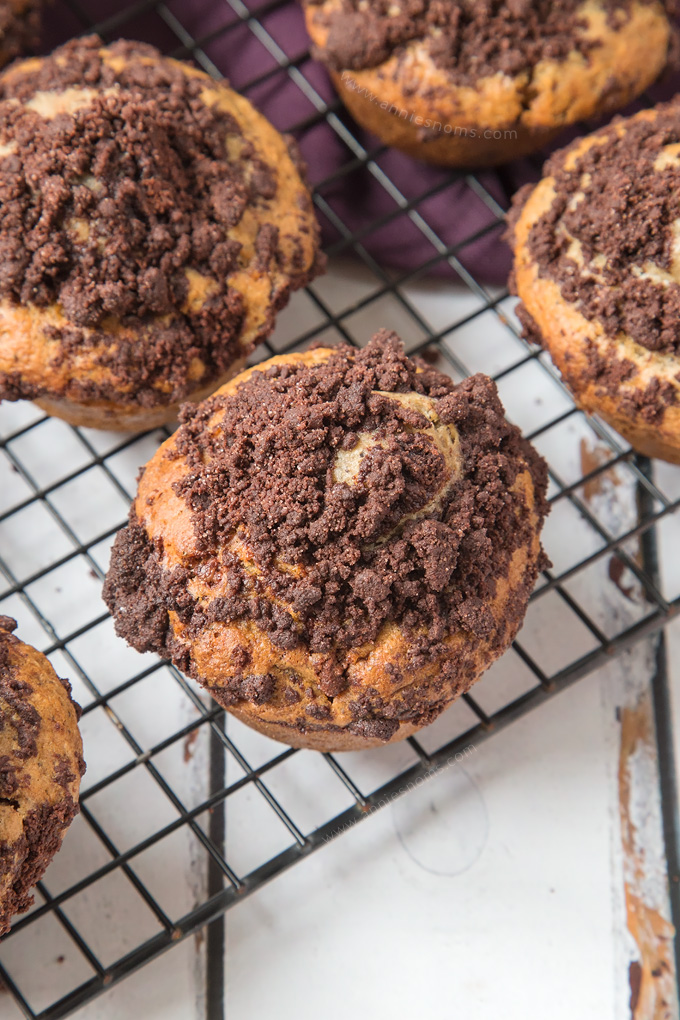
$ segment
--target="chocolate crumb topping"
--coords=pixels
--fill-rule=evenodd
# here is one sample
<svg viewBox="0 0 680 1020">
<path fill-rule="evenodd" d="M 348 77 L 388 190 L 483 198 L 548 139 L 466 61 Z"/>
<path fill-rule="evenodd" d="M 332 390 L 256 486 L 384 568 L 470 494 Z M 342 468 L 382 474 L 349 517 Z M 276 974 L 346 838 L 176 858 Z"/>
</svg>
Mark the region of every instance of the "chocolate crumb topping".
<svg viewBox="0 0 680 1020">
<path fill-rule="evenodd" d="M 69 785 L 75 781 L 77 777 L 72 769 L 70 759 L 66 756 L 60 754 L 57 758 L 53 774 L 53 778 L 56 783 L 63 788 L 67 789 Z"/>
<path fill-rule="evenodd" d="M 635 117 L 625 122 L 618 121 L 594 135 L 595 143 L 577 158 L 573 169 L 567 161 L 573 146 L 557 154 L 546 164 L 545 174 L 554 177 L 555 196 L 551 207 L 529 232 L 529 249 L 541 275 L 558 282 L 563 299 L 573 304 L 587 319 L 600 323 L 606 336 L 616 341 L 623 333 L 650 351 L 678 355 L 680 351 L 680 104 L 673 102 L 657 108 L 653 119 Z"/>
<path fill-rule="evenodd" d="M 77 802 L 68 793 L 56 804 L 40 804 L 28 811 L 23 819 L 23 832 L 18 841 L 10 842 L 0 840 L 0 876 L 10 875 L 11 884 L 0 901 L 0 937 L 9 930 L 11 918 L 16 914 L 28 910 L 33 902 L 32 890 L 61 846 L 64 834 L 79 809 Z"/>
<path fill-rule="evenodd" d="M 16 730 L 16 747 L 13 754 L 19 760 L 24 761 L 37 755 L 37 747 L 36 738 L 41 726 L 41 720 L 38 711 L 26 698 L 34 692 L 32 686 L 13 674 L 0 676 L 0 702 L 3 728 L 9 724 Z"/>
<path fill-rule="evenodd" d="M 17 623 L 9 617 L 0 616 L 0 776 L 0 936 L 8 931 L 11 918 L 15 913 L 28 909 L 32 902 L 31 890 L 60 846 L 64 831 L 79 809 L 71 787 L 85 770 L 79 744 L 51 714 L 50 708 L 40 716 L 34 697 L 41 679 L 32 658 L 24 674 L 25 656 L 34 654 L 11 633 Z M 53 758 L 54 768 L 51 778 L 43 755 L 51 753 L 49 741 L 58 731 L 59 751 Z M 43 781 L 51 779 L 59 790 L 45 790 Z M 64 679 L 61 683 L 70 700 L 70 684 Z M 27 682 L 23 675 L 30 676 L 32 683 Z"/>
<path fill-rule="evenodd" d="M 22 774 L 20 765 L 11 759 L 9 755 L 0 755 L 0 801 L 6 801 L 12 798 L 17 792 L 21 786 L 27 785 L 27 777 Z"/>
<path fill-rule="evenodd" d="M 40 717 L 36 709 L 27 699 L 33 692 L 33 687 L 18 676 L 11 655 L 11 649 L 18 646 L 19 642 L 10 631 L 16 627 L 16 622 L 10 617 L 0 617 L 0 733 L 9 725 L 15 730 L 15 736 L 13 756 L 19 762 L 23 762 L 37 754 L 36 738 L 40 728 Z"/>
<path fill-rule="evenodd" d="M 523 305 L 521 303 L 516 306 L 515 311 L 521 326 L 521 334 L 524 339 L 539 346 L 543 346 L 543 338 L 539 326 Z M 511 287 L 511 292 L 514 293 L 514 288 Z"/>
<path fill-rule="evenodd" d="M 321 9 L 319 16 L 328 29 L 327 43 L 318 56 L 336 70 L 360 70 L 378 66 L 394 55 L 403 57 L 409 42 L 422 42 L 435 65 L 445 71 L 454 84 L 474 85 L 476 81 L 499 73 L 512 77 L 529 72 L 542 60 L 564 61 L 573 51 L 586 57 L 598 41 L 588 38 L 583 0 L 438 0 L 373 0 L 367 10 L 363 0 L 341 0 L 333 5 L 328 13 L 323 12 L 324 0 L 304 0 L 308 7 Z M 608 22 L 614 28 L 629 16 L 632 0 L 600 0 L 599 6 L 606 11 Z M 641 0 L 651 4 L 656 0 Z"/>
<path fill-rule="evenodd" d="M 279 234 L 280 167 L 267 162 L 257 144 L 257 125 L 246 135 L 236 117 L 207 96 L 211 83 L 142 43 L 118 42 L 104 50 L 97 36 L 71 41 L 26 71 L 18 64 L 0 77 L 0 299 L 44 309 L 56 306 L 64 313 L 44 327 L 54 346 L 54 365 L 77 362 L 83 351 L 95 352 L 96 361 L 108 375 L 99 383 L 80 381 L 76 370 L 66 393 L 78 399 L 116 398 L 145 405 L 174 402 L 222 375 L 272 329 L 275 312 L 286 303 L 290 290 L 303 285 L 319 268 L 310 264 L 297 238 Z M 271 293 L 262 294 L 263 320 L 259 334 L 240 344 L 246 313 L 242 292 L 229 282 L 242 274 L 271 274 Z M 0 396 L 37 396 L 34 385 L 24 393 L 20 380 L 0 380 Z M 309 214 L 307 233 L 316 233 L 310 200 L 301 179 L 298 195 L 301 211 Z M 291 142 L 292 161 L 300 164 Z"/>
<path fill-rule="evenodd" d="M 164 568 L 162 541 L 152 542 L 132 509 L 129 525 L 116 538 L 103 596 L 115 616 L 117 632 L 140 650 L 153 649 L 172 658 L 199 678 L 186 641 L 214 622 L 252 621 L 281 650 L 301 648 L 321 658 L 319 692 L 304 691 L 311 719 L 325 720 L 333 699 L 347 687 L 347 651 L 374 643 L 383 625 L 394 622 L 408 638 L 413 670 L 446 655 L 444 638 L 460 630 L 493 641 L 493 622 L 488 607 L 516 549 L 534 539 L 538 519 L 546 514 L 546 465 L 515 427 L 507 423 L 493 382 L 477 374 L 459 385 L 424 363 L 407 358 L 397 337 L 382 330 L 362 351 L 340 345 L 323 361 L 273 364 L 253 373 L 236 391 L 184 409 L 183 423 L 166 455 L 188 468 L 174 488 L 190 512 L 199 553 L 171 571 Z M 450 678 L 444 667 L 427 691 L 405 691 L 398 710 L 367 691 L 367 701 L 355 700 L 354 731 L 389 739 L 403 718 L 417 719 L 432 708 L 432 689 Z M 223 703 L 265 703 L 276 694 L 276 678 L 249 674 L 247 653 L 219 693 Z M 192 578 L 208 579 L 221 593 L 213 598 L 195 598 L 188 589 Z M 523 471 L 530 471 L 535 495 L 534 513 L 514 484 Z M 288 705 L 300 700 L 299 682 L 291 675 L 284 698 Z M 175 637 L 167 616 L 172 611 L 184 626 L 182 643 Z M 521 615 L 528 592 L 521 591 L 507 613 Z"/>
<path fill-rule="evenodd" d="M 41 18 L 40 16 L 43 0 L 12 0 L 0 0 L 0 63 L 5 63 L 27 51 L 36 47 L 39 41 L 39 35 Z"/>
<path fill-rule="evenodd" d="M 6 616 L 0 616 L 0 677 L 9 673 L 9 650 L 12 644 L 18 640 L 12 636 L 17 626 L 17 622 L 13 618 Z"/>
</svg>

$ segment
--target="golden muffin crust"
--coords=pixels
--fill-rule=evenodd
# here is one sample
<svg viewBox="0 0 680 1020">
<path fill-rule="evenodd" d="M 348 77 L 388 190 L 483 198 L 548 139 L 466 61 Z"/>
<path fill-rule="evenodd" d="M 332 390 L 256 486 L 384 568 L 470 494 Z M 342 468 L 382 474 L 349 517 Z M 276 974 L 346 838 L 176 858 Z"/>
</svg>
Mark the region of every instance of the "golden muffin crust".
<svg viewBox="0 0 680 1020">
<path fill-rule="evenodd" d="M 315 55 L 327 65 L 342 100 L 360 125 L 373 132 L 386 144 L 433 163 L 448 166 L 482 166 L 516 158 L 547 144 L 560 130 L 576 121 L 620 108 L 647 88 L 665 67 L 673 34 L 665 3 L 654 0 L 497 0 L 380 0 L 369 5 L 363 0 L 302 0 Z"/>
<path fill-rule="evenodd" d="M 186 408 L 183 425 L 145 467 L 128 526 L 117 536 L 103 593 L 121 635 L 137 649 L 158 651 L 205 685 L 216 700 L 250 725 L 291 745 L 340 750 L 365 747 L 403 738 L 434 719 L 457 696 L 466 691 L 517 634 L 542 559 L 539 534 L 545 512 L 546 465 L 505 419 L 493 382 L 478 375 L 457 386 L 445 375 L 406 357 L 398 337 L 382 331 L 361 351 L 347 346 L 276 357 L 246 371 L 197 408 Z"/>
<path fill-rule="evenodd" d="M 12 916 L 28 909 L 33 901 L 31 891 L 60 847 L 65 832 L 77 812 L 80 779 L 85 770 L 77 721 L 81 712 L 70 696 L 70 683 L 58 677 L 46 657 L 12 635 L 16 621 L 0 615 L 0 936 L 8 931 Z"/>
<path fill-rule="evenodd" d="M 519 312 L 527 337 L 547 349 L 577 401 L 588 412 L 598 413 L 642 453 L 680 463 L 680 104 L 674 102 L 619 120 L 560 151 L 546 164 L 543 180 L 516 195 L 509 236 L 516 257 L 511 287 L 521 298 Z"/>
<path fill-rule="evenodd" d="M 193 67 L 161 56 L 152 46 L 122 41 L 108 47 L 94 37 L 69 42 L 49 56 L 17 62 L 0 76 L 0 353 L 0 397 L 35 399 L 43 408 L 76 424 L 112 428 L 148 428 L 175 416 L 180 401 L 203 397 L 242 368 L 246 355 L 273 330 L 276 311 L 321 268 L 318 228 L 299 156 L 292 140 L 283 138 L 242 96 Z"/>
</svg>

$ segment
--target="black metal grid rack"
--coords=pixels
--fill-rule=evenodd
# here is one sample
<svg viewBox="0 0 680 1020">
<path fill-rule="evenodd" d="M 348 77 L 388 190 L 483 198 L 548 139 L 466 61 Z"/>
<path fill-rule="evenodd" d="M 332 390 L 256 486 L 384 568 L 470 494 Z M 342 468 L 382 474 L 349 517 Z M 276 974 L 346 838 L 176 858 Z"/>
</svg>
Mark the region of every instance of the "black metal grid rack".
<svg viewBox="0 0 680 1020">
<path fill-rule="evenodd" d="M 495 376 L 499 384 L 526 369 L 549 378 L 559 399 L 529 435 L 550 459 L 553 507 L 565 507 L 588 536 L 566 563 L 544 572 L 531 605 L 552 598 L 568 626 L 575 625 L 589 638 L 571 661 L 552 663 L 521 637 L 504 661 L 506 669 L 517 669 L 525 679 L 504 704 L 488 707 L 478 695 L 464 697 L 468 718 L 454 735 L 409 740 L 410 760 L 373 784 L 358 780 L 347 756 L 317 755 L 318 762 L 342 785 L 349 807 L 321 806 L 313 825 L 301 823 L 276 791 L 275 772 L 300 753 L 277 745 L 254 765 L 225 722 L 223 713 L 172 667 L 155 660 L 140 671 L 138 658 L 125 676 L 102 686 L 92 658 L 110 621 L 95 597 L 85 618 L 55 620 L 45 608 L 41 587 L 77 564 L 95 583 L 102 580 L 108 545 L 123 520 L 134 482 L 118 470 L 121 453 L 136 451 L 141 464 L 153 450 L 162 433 L 99 442 L 92 433 L 59 425 L 70 453 L 63 466 L 33 464 L 31 439 L 55 424 L 37 413 L 2 435 L 0 457 L 21 483 L 22 494 L 1 509 L 0 532 L 11 535 L 38 510 L 61 539 L 31 561 L 18 562 L 0 538 L 0 611 L 31 619 L 42 637 L 42 647 L 75 682 L 84 704 L 83 726 L 96 715 L 115 727 L 125 751 L 119 761 L 100 764 L 82 796 L 81 824 L 100 847 L 94 865 L 53 886 L 50 871 L 39 887 L 35 909 L 17 921 L 0 950 L 0 978 L 28 1018 L 62 1018 L 191 934 L 208 926 L 208 1015 L 216 1018 L 221 1012 L 222 916 L 230 906 L 308 855 L 404 788 L 471 744 L 476 745 L 652 633 L 680 612 L 680 597 L 664 596 L 655 558 L 655 527 L 678 509 L 680 493 L 667 494 L 655 480 L 651 466 L 596 420 L 589 423 L 567 398 L 548 360 L 518 338 L 506 292 L 488 292 L 465 267 L 465 250 L 479 235 L 447 247 L 422 207 L 425 200 L 461 176 L 455 174 L 425 194 L 407 200 L 379 166 L 380 148 L 367 153 L 338 104 L 327 105 L 306 77 L 309 53 L 290 61 L 260 20 L 290 0 L 267 0 L 248 9 L 240 0 L 223 0 L 229 16 L 220 32 L 246 26 L 272 55 L 272 69 L 242 89 L 246 94 L 267 78 L 290 77 L 316 110 L 304 125 L 325 120 L 346 146 L 347 163 L 333 178 L 316 183 L 315 207 L 338 236 L 328 254 L 353 253 L 371 273 L 376 285 L 338 309 L 315 284 L 307 291 L 317 324 L 259 352 L 263 357 L 299 346 L 329 331 L 353 343 L 363 339 L 350 320 L 389 296 L 412 323 L 417 337 L 410 348 L 436 359 L 458 378 L 469 374 L 456 338 L 471 325 L 482 330 L 490 321 L 506 336 L 508 357 Z M 132 896 L 142 899 L 153 919 L 153 932 L 130 932 L 118 957 L 104 961 L 71 906 L 110 876 L 119 876 Z M 28 938 L 49 917 L 82 961 L 81 977 L 49 1000 L 37 1000 L 6 958 L 12 940 Z M 192 39 L 175 7 L 152 0 L 134 3 L 95 27 L 77 0 L 62 0 L 75 32 L 97 30 L 104 38 L 135 37 L 138 20 L 157 25 L 162 38 L 175 40 L 166 50 L 180 57 L 191 57 L 213 74 L 219 73 L 206 51 L 208 40 Z M 156 897 L 138 864 L 142 857 L 183 830 L 192 834 L 205 871 L 204 891 L 184 913 L 174 914 Z M 224 821 L 232 799 L 247 788 L 277 817 L 285 834 L 284 847 L 252 867 L 233 864 L 224 843 Z M 132 778 L 151 782 L 170 806 L 173 815 L 127 846 L 121 846 L 96 805 L 97 798 Z M 123 697 L 130 699 L 157 675 L 190 706 L 186 723 L 155 741 L 139 739 L 128 715 L 118 709 Z M 359 171 L 372 174 L 394 201 L 394 213 L 351 233 L 341 221 L 326 194 L 338 176 Z M 471 312 L 434 330 L 404 290 L 439 264 L 447 264 L 474 300 Z M 415 272 L 399 275 L 382 267 L 367 253 L 363 240 L 393 217 L 406 217 L 427 238 L 432 254 Z M 586 597 L 589 572 L 615 560 L 642 592 L 635 611 L 619 617 L 620 626 L 602 626 Z M 669 874 L 677 874 L 675 786 L 661 645 L 655 688 Z M 95 475 L 106 483 L 115 514 L 97 534 L 88 533 L 63 510 L 62 493 Z M 209 785 L 202 796 L 189 802 L 162 764 L 165 753 L 185 748 L 199 735 L 209 739 Z M 637 517 L 615 530 L 588 501 L 586 489 L 610 477 L 615 468 L 638 492 Z M 578 420 L 598 440 L 599 459 L 570 477 L 551 456 L 550 435 Z M 479 180 L 468 174 L 465 184 L 490 213 L 482 234 L 501 231 L 503 210 Z M 237 766 L 237 778 L 229 782 L 224 760 Z M 671 885 L 676 894 L 672 907 L 678 921 L 677 885 Z M 293 132 L 299 125 L 277 124 Z"/>
</svg>

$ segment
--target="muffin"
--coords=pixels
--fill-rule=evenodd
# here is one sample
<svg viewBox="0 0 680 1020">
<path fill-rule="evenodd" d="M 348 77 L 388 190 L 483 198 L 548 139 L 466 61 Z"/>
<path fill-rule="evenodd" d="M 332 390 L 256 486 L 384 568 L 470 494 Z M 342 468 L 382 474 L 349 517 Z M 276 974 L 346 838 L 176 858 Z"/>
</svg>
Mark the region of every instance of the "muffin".
<svg viewBox="0 0 680 1020">
<path fill-rule="evenodd" d="M 175 417 L 180 401 L 204 397 L 240 369 L 251 350 L 271 332 L 277 311 L 286 304 L 291 291 L 304 285 L 320 268 L 318 228 L 297 151 L 241 96 L 192 67 L 161 56 L 152 46 L 123 41 L 106 48 L 92 37 L 70 42 L 47 57 L 14 63 L 0 78 L 0 398 L 31 398 L 48 412 L 77 425 L 116 429 L 148 429 Z"/>
<path fill-rule="evenodd" d="M 77 721 L 81 712 L 70 696 L 70 683 L 58 677 L 46 657 L 12 635 L 16 621 L 0 615 L 0 936 L 8 932 L 12 916 L 28 909 L 33 901 L 31 891 L 60 847 L 66 830 L 77 813 L 80 779 L 85 770 Z"/>
<path fill-rule="evenodd" d="M 42 0 L 0 0 L 0 67 L 26 51 L 35 47 L 39 40 Z"/>
<path fill-rule="evenodd" d="M 680 103 L 672 102 L 617 121 L 561 150 L 546 165 L 542 181 L 519 192 L 514 201 L 509 236 L 515 257 L 511 289 L 522 299 L 518 311 L 528 338 L 546 348 L 582 409 L 598 414 L 642 454 L 680 463 L 680 124 Z"/>
<path fill-rule="evenodd" d="M 386 0 L 303 0 L 313 53 L 328 66 L 339 95 L 357 122 L 390 146 L 437 165 L 466 167 L 495 164 L 524 155 L 546 145 L 561 129 L 581 119 L 608 113 L 626 104 L 651 84 L 666 65 L 672 33 L 666 4 L 652 0 Z"/>
<path fill-rule="evenodd" d="M 432 721 L 506 649 L 519 629 L 537 573 L 544 563 L 539 535 L 545 513 L 546 465 L 505 417 L 493 382 L 479 374 L 456 386 L 447 376 L 405 356 L 397 336 L 382 331 L 362 350 L 341 346 L 275 357 L 239 375 L 201 405 L 184 407 L 179 431 L 160 447 L 143 472 L 127 526 L 117 536 L 103 593 L 120 635 L 140 651 L 157 651 L 205 686 L 216 700 L 249 726 L 293 746 L 339 751 L 364 748 L 402 739 Z"/>
</svg>

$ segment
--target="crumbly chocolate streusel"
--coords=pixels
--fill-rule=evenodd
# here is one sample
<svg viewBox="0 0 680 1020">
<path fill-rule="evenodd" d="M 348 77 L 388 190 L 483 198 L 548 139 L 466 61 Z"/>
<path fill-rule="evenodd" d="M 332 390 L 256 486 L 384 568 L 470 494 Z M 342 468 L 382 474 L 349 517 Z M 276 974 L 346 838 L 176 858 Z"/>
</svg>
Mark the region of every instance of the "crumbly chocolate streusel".
<svg viewBox="0 0 680 1020">
<path fill-rule="evenodd" d="M 10 721 L 16 732 L 16 747 L 12 756 L 16 759 L 12 768 L 7 761 L 4 768 L 0 767 L 0 798 L 8 796 L 7 787 L 2 785 L 9 783 L 12 792 L 16 792 L 16 783 L 14 776 L 18 762 L 24 761 L 37 755 L 36 737 L 40 727 L 40 717 L 35 707 L 26 700 L 28 695 L 33 694 L 33 688 L 18 677 L 10 661 L 10 649 L 19 643 L 12 633 L 17 627 L 16 621 L 9 617 L 1 616 L 0 621 L 0 733 Z"/>
<path fill-rule="evenodd" d="M 631 119 L 620 138 L 614 125 L 598 133 L 602 141 L 588 149 L 570 171 L 564 167 L 570 148 L 554 156 L 545 167 L 545 174 L 554 177 L 556 197 L 547 213 L 531 228 L 528 247 L 541 275 L 557 281 L 564 299 L 574 304 L 587 319 L 600 322 L 607 336 L 614 339 L 623 332 L 651 351 L 680 354 L 680 285 L 671 275 L 677 272 L 677 235 L 674 227 L 680 216 L 680 162 L 672 158 L 659 170 L 655 165 L 665 147 L 680 144 L 680 104 L 674 102 L 658 109 L 654 120 Z M 581 245 L 585 266 L 578 265 L 568 253 L 572 237 Z M 650 268 L 670 275 L 662 280 L 646 278 Z"/>
<path fill-rule="evenodd" d="M 584 0 L 405 0 L 374 0 L 366 11 L 361 0 L 342 0 L 325 19 L 329 31 L 326 47 L 317 55 L 336 70 L 360 70 L 378 66 L 394 54 L 401 54 L 407 44 L 415 40 L 425 40 L 434 63 L 448 73 L 455 84 L 468 85 L 499 72 L 511 76 L 533 69 L 540 60 L 564 60 L 573 50 L 586 55 L 597 43 L 587 38 L 583 31 L 585 23 L 579 13 Z M 609 23 L 615 27 L 629 16 L 631 0 L 601 0 L 600 6 L 607 11 Z M 318 7 L 324 0 L 304 0 L 309 7 Z"/>
<path fill-rule="evenodd" d="M 0 0 L 0 63 L 3 64 L 35 47 L 38 43 L 43 0 L 27 0 L 23 3 L 18 3 L 14 0 Z"/>
<path fill-rule="evenodd" d="M 94 37 L 68 42 L 29 73 L 0 75 L 0 136 L 6 150 L 0 160 L 0 298 L 41 308 L 58 304 L 67 322 L 49 327 L 57 360 L 76 356 L 81 346 L 96 347 L 99 362 L 114 373 L 115 386 L 80 387 L 75 371 L 68 395 L 78 398 L 114 397 L 123 390 L 127 403 L 171 403 L 224 374 L 244 351 L 239 339 L 244 317 L 243 298 L 229 283 L 230 274 L 240 269 L 255 273 L 283 263 L 277 223 L 265 221 L 255 239 L 252 261 L 230 233 L 250 208 L 266 206 L 277 198 L 278 168 L 265 163 L 232 115 L 202 101 L 206 80 L 188 75 L 152 47 L 139 43 L 117 42 L 102 57 L 100 39 Z M 289 238 L 295 250 L 286 283 L 271 295 L 263 335 L 272 328 L 275 312 L 286 302 L 290 289 L 306 283 L 309 274 L 299 242 Z M 45 118 L 31 106 L 43 96 L 77 90 L 91 91 L 80 108 Z M 187 305 L 189 271 L 213 281 L 213 290 L 199 308 Z M 100 327 L 113 319 L 144 332 L 130 341 Z M 23 394 L 20 381 L 8 379 L 3 395 L 36 397 L 35 387 Z M 190 370 L 199 360 L 205 366 L 199 379 Z M 312 206 L 302 186 L 299 200 Z"/>
<path fill-rule="evenodd" d="M 200 554 L 171 572 L 162 568 L 162 545 L 153 545 L 136 515 L 117 537 L 103 595 L 116 617 L 117 632 L 140 650 L 154 649 L 172 657 L 184 670 L 193 671 L 189 651 L 173 639 L 167 613 L 173 611 L 194 635 L 213 621 L 253 620 L 283 650 L 301 646 L 326 657 L 320 688 L 331 699 L 348 684 L 341 663 L 345 651 L 374 641 L 385 622 L 396 622 L 412 643 L 410 662 L 414 669 L 444 654 L 443 638 L 463 628 L 480 639 L 493 639 L 494 622 L 488 608 L 499 578 L 506 576 L 512 553 L 535 535 L 536 522 L 521 494 L 510 491 L 520 471 L 530 470 L 536 493 L 536 516 L 545 516 L 546 465 L 505 417 L 493 382 L 479 374 L 458 385 L 424 363 L 407 359 L 396 336 L 383 331 L 362 351 L 341 345 L 325 363 L 277 365 L 255 373 L 230 396 L 216 395 L 196 408 L 188 407 L 171 456 L 181 458 L 190 468 L 175 490 L 190 509 Z M 419 394 L 431 398 L 439 423 L 455 425 L 460 441 L 462 475 L 442 490 L 445 463 L 420 432 L 431 424 L 418 410 L 391 398 L 390 394 Z M 333 471 L 338 451 L 351 451 L 366 433 L 380 441 L 365 453 L 353 484 L 338 483 Z M 232 695 L 258 704 L 271 697 L 273 678 L 250 675 L 246 651 Z M 191 576 L 228 579 L 228 594 L 200 606 L 187 589 Z M 231 542 L 245 542 L 249 559 L 262 573 L 246 571 Z M 414 695 L 413 715 L 425 711 Z M 444 492 L 440 505 L 430 504 L 435 494 Z"/>
<path fill-rule="evenodd" d="M 53 780 L 64 791 L 57 802 L 39 804 L 26 811 L 22 819 L 22 830 L 19 839 L 8 839 L 0 823 L 0 880 L 9 878 L 9 883 L 0 899 L 0 936 L 7 931 L 12 916 L 27 909 L 32 903 L 32 890 L 61 844 L 64 832 L 78 811 L 78 805 L 68 790 L 68 785 L 77 779 L 68 757 L 62 755 L 57 757 L 57 766 Z M 37 738 L 44 721 L 30 700 L 34 688 L 22 678 L 12 651 L 20 648 L 21 644 L 12 632 L 16 627 L 16 620 L 0 615 L 0 736 L 7 737 L 7 730 L 11 732 L 9 740 L 2 741 L 10 752 L 0 755 L 0 807 L 4 810 L 20 811 L 21 801 L 30 785 L 31 762 L 38 754 Z M 80 708 L 70 698 L 71 688 L 67 679 L 61 681 L 79 718 Z M 72 763 L 82 776 L 86 768 L 81 757 Z"/>
<path fill-rule="evenodd" d="M 12 882 L 5 899 L 0 899 L 0 937 L 9 931 L 12 917 L 29 909 L 33 902 L 33 889 L 60 848 L 65 832 L 78 812 L 78 804 L 69 794 L 65 794 L 61 800 L 54 804 L 40 804 L 26 812 L 23 819 L 23 832 L 19 840 L 12 842 L 3 841 L 0 833 L 0 876 L 12 873 Z"/>
</svg>

